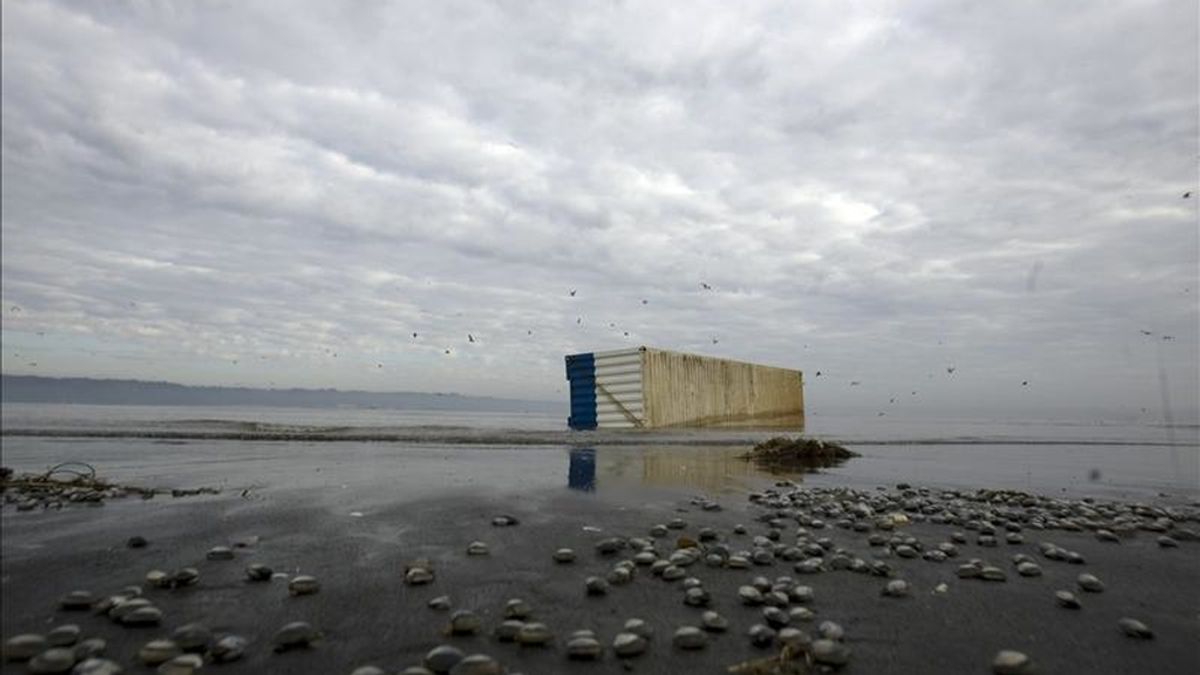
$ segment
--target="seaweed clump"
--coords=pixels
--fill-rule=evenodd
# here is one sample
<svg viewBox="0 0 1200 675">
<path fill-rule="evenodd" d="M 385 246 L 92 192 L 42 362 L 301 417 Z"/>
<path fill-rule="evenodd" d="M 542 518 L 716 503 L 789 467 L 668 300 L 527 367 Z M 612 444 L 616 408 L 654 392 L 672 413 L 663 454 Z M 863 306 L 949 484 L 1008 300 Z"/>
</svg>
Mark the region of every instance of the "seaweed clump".
<svg viewBox="0 0 1200 675">
<path fill-rule="evenodd" d="M 748 452 L 739 457 L 744 460 L 753 461 L 768 468 L 783 469 L 814 469 L 839 465 L 848 459 L 859 455 L 839 444 L 818 439 L 799 438 L 793 439 L 781 436 L 772 438 L 756 445 Z"/>
</svg>

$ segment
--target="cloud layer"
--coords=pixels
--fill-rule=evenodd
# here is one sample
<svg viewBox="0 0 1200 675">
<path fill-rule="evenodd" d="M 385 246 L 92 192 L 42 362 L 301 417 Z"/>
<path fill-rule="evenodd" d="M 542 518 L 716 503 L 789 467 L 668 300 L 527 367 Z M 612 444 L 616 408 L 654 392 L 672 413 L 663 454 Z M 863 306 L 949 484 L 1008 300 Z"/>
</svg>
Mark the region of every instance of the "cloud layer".
<svg viewBox="0 0 1200 675">
<path fill-rule="evenodd" d="M 1198 397 L 1198 271 L 1197 188 L 1197 8 L 1193 2 L 1053 3 L 652 3 L 564 6 L 560 3 L 322 3 L 90 4 L 19 1 L 3 3 L 3 371 L 141 377 L 198 383 L 432 390 L 553 398 L 563 395 L 562 354 L 645 344 L 803 368 L 811 402 L 875 406 L 927 404 L 1160 406 L 1160 369 L 1176 406 L 1195 408 Z"/>
</svg>

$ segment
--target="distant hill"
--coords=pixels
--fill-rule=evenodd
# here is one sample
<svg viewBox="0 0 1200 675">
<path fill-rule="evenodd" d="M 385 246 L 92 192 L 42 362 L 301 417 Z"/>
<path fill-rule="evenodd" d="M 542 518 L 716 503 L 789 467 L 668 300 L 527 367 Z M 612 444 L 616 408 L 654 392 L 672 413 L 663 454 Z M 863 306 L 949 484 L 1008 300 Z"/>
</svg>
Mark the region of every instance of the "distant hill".
<svg viewBox="0 0 1200 675">
<path fill-rule="evenodd" d="M 0 375 L 0 401 L 28 403 L 62 403 L 108 405 L 237 406 L 259 406 L 321 408 L 348 407 L 418 410 L 464 410 L 486 412 L 562 412 L 566 403 L 470 396 L 448 393 L 340 391 L 335 389 L 259 389 L 255 388 L 181 385 L 176 383 L 113 379 L 61 378 L 15 375 Z"/>
</svg>

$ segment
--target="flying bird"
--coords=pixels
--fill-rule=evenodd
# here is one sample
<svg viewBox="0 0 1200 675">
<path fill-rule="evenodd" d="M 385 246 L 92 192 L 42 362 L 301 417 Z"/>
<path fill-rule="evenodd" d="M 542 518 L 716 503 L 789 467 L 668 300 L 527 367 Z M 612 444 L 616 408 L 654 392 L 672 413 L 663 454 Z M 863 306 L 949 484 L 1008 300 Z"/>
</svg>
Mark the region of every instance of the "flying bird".
<svg viewBox="0 0 1200 675">
<path fill-rule="evenodd" d="M 820 372 L 822 371 L 816 371 L 815 375 L 816 377 L 820 377 L 822 373 Z"/>
<path fill-rule="evenodd" d="M 712 290 L 712 286 L 707 283 L 703 282 L 700 283 L 700 284 L 703 290 L 707 290 L 711 291 Z"/>
<path fill-rule="evenodd" d="M 1174 336 L 1167 335 L 1163 335 L 1165 336 L 1162 336 L 1162 340 L 1175 340 Z"/>
<path fill-rule="evenodd" d="M 470 343 L 474 343 L 476 341 L 472 334 L 468 334 L 468 338 Z"/>
<path fill-rule="evenodd" d="M 377 363 L 377 368 L 382 369 L 383 365 L 382 363 Z"/>
<path fill-rule="evenodd" d="M 710 340 L 712 340 L 712 344 L 718 344 L 719 341 L 718 338 L 714 337 Z"/>
<path fill-rule="evenodd" d="M 445 354 L 449 355 L 451 352 L 451 350 L 447 348 L 446 350 L 445 348 Z"/>
<path fill-rule="evenodd" d="M 582 319 L 580 318 L 582 317 L 577 317 L 577 324 L 581 324 Z"/>
<path fill-rule="evenodd" d="M 946 372 L 949 374 L 953 374 L 955 372 L 956 368 L 957 367 L 952 366 L 946 368 Z"/>
<path fill-rule="evenodd" d="M 569 296 L 574 297 L 576 296 L 577 289 L 571 289 L 569 292 Z"/>
<path fill-rule="evenodd" d="M 412 336 L 414 339 L 418 337 L 418 333 L 413 331 Z"/>
<path fill-rule="evenodd" d="M 527 330 L 527 335 L 532 335 L 532 330 Z"/>
<path fill-rule="evenodd" d="M 629 332 L 628 331 L 624 331 L 624 337 L 628 337 L 629 336 Z"/>
<path fill-rule="evenodd" d="M 1150 336 L 1154 334 L 1151 331 L 1143 330 L 1138 331 L 1145 336 Z"/>
<path fill-rule="evenodd" d="M 1028 380 L 1024 380 L 1023 382 L 1022 380 L 1022 386 L 1028 386 Z"/>
<path fill-rule="evenodd" d="M 1183 199 L 1187 199 L 1191 197 L 1191 193 L 1190 191 L 1186 191 L 1182 196 Z"/>
<path fill-rule="evenodd" d="M 858 386 L 862 383 L 859 381 L 851 381 L 850 384 L 850 386 Z"/>
<path fill-rule="evenodd" d="M 646 305 L 648 304 L 648 300 L 646 299 L 642 299 L 641 302 L 642 305 Z"/>
</svg>

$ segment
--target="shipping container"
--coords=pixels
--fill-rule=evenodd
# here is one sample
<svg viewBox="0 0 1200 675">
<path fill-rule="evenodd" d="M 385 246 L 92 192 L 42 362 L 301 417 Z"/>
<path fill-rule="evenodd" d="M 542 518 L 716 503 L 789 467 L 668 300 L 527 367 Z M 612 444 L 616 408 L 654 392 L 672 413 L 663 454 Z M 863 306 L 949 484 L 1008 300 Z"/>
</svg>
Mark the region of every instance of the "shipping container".
<svg viewBox="0 0 1200 675">
<path fill-rule="evenodd" d="M 804 429 L 803 375 L 801 371 L 644 347 L 623 350 L 566 355 L 566 373 L 570 388 L 571 410 L 568 425 L 573 429 L 620 428 L 721 427 Z"/>
</svg>

